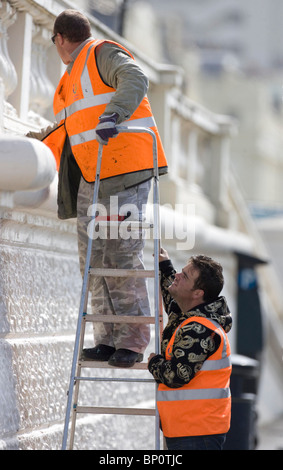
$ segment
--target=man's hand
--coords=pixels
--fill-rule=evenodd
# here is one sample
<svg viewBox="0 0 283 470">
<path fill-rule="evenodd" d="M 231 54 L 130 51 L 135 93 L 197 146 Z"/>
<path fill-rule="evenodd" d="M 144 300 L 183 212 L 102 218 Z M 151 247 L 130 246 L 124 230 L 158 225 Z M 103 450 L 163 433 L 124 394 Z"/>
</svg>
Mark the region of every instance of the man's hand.
<svg viewBox="0 0 283 470">
<path fill-rule="evenodd" d="M 161 247 L 160 249 L 159 258 L 159 262 L 166 261 L 164 260 L 168 260 L 170 259 L 168 254 L 166 250 Z"/>
<path fill-rule="evenodd" d="M 99 123 L 95 129 L 96 135 L 96 139 L 99 143 L 103 145 L 107 145 L 108 143 L 108 139 L 111 138 L 115 137 L 118 135 L 118 131 L 116 128 L 116 123 L 118 118 L 118 114 L 114 113 L 110 115 L 104 115 L 100 116 L 99 121 Z"/>
<path fill-rule="evenodd" d="M 148 358 L 148 365 L 150 361 L 150 360 L 157 355 L 155 353 L 151 353 L 149 357 Z"/>
</svg>

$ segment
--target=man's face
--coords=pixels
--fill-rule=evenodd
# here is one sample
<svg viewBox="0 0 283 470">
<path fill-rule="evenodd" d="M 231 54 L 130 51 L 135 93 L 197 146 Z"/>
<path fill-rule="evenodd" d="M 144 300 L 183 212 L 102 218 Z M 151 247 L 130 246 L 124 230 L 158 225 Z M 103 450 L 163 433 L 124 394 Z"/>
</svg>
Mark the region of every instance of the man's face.
<svg viewBox="0 0 283 470">
<path fill-rule="evenodd" d="M 182 272 L 176 273 L 174 281 L 168 289 L 171 295 L 177 302 L 184 301 L 189 302 L 193 300 L 196 292 L 194 288 L 195 282 L 199 275 L 199 271 L 193 267 L 193 265 L 190 261 L 189 264 L 182 269 Z"/>
<path fill-rule="evenodd" d="M 67 65 L 72 61 L 72 59 L 69 52 L 69 45 L 70 43 L 59 33 L 57 33 L 54 40 L 55 41 L 54 43 L 56 47 L 57 51 L 58 54 L 64 64 Z"/>
</svg>

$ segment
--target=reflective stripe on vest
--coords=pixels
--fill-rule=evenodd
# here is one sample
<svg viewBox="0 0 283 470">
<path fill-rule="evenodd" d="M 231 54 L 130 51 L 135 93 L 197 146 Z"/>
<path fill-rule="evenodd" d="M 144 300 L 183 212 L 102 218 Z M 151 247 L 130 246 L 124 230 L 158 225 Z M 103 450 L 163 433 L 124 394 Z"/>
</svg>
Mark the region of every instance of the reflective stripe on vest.
<svg viewBox="0 0 283 470">
<path fill-rule="evenodd" d="M 70 116 L 76 112 L 96 106 L 107 104 L 111 101 L 111 99 L 115 94 L 115 92 L 108 92 L 110 93 L 105 93 L 100 95 L 88 97 L 87 99 L 83 99 L 76 101 L 57 114 L 55 117 L 57 122 L 60 122 L 65 119 L 65 114 L 66 112 L 66 116 Z"/>
<path fill-rule="evenodd" d="M 83 70 L 81 75 L 81 79 L 80 79 L 84 96 L 85 99 L 94 94 L 93 93 L 92 86 L 90 77 L 88 72 L 87 63 L 90 53 L 93 51 L 94 47 L 100 43 L 100 42 L 101 41 L 97 40 L 96 41 L 92 43 L 87 52 L 87 54 Z"/>
<path fill-rule="evenodd" d="M 94 136 L 95 130 L 91 129 L 92 130 L 87 131 L 74 135 L 70 137 L 70 142 L 72 146 L 77 145 L 83 142 L 89 142 L 93 140 Z M 149 117 L 147 118 L 143 118 L 124 122 L 124 125 L 128 127 L 155 127 L 156 125 L 153 117 Z M 119 129 L 119 126 L 116 127 Z"/>
<path fill-rule="evenodd" d="M 57 122 L 64 125 L 70 141 L 72 151 L 86 181 L 90 182 L 94 181 L 98 146 L 96 139 L 95 128 L 107 105 L 115 94 L 115 90 L 104 83 L 101 78 L 98 71 L 94 52 L 96 47 L 105 41 L 93 41 L 85 45 L 74 64 L 69 77 L 66 71 L 58 86 L 54 98 L 54 112 Z M 121 133 L 114 139 L 109 139 L 109 144 L 103 148 L 103 158 L 100 175 L 101 179 L 110 177 L 153 168 L 152 139 L 150 135 L 142 133 Z M 152 129 L 157 137 L 158 159 L 158 167 L 167 167 L 167 162 L 156 125 L 147 97 L 144 98 L 129 120 L 123 122 L 120 126 L 135 127 L 147 127 Z M 50 147 L 55 148 L 52 135 L 47 142 Z M 124 47 L 119 45 L 123 49 L 131 56 L 131 55 Z M 90 77 L 89 70 L 93 71 Z"/>
<path fill-rule="evenodd" d="M 165 401 L 193 400 L 216 399 L 229 398 L 231 395 L 230 388 L 223 389 L 199 389 L 187 390 L 173 389 L 169 391 L 157 391 L 157 397 L 158 401 Z"/>
<path fill-rule="evenodd" d="M 229 384 L 231 370 L 230 347 L 227 336 L 222 328 L 216 321 L 200 317 L 190 317 L 181 323 L 172 336 L 167 346 L 166 353 L 166 359 L 171 361 L 174 340 L 179 329 L 190 323 L 195 321 L 211 329 L 221 336 L 221 344 L 217 351 L 204 362 L 201 368 L 190 382 L 179 388 L 172 388 L 168 387 L 163 384 L 159 384 L 157 394 L 157 403 L 162 425 L 163 432 L 166 437 L 188 436 L 225 433 L 229 430 L 231 413 L 231 394 Z"/>
</svg>

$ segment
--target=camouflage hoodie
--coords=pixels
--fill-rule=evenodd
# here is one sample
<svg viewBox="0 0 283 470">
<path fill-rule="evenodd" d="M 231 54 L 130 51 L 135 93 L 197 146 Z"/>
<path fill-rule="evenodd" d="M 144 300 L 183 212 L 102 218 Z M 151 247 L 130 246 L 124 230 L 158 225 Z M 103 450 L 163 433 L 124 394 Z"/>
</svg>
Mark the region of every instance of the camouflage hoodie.
<svg viewBox="0 0 283 470">
<path fill-rule="evenodd" d="M 175 272 L 170 260 L 160 263 L 161 279 L 161 288 L 163 299 L 165 309 L 168 315 L 168 322 L 163 332 L 161 347 L 161 354 L 156 356 L 151 359 L 148 365 L 148 369 L 158 383 L 163 383 L 171 388 L 177 388 L 181 387 L 190 381 L 201 368 L 204 361 L 216 351 L 220 345 L 221 337 L 212 330 L 197 322 L 197 320 L 184 327 L 179 329 L 174 341 L 171 360 L 167 361 L 165 358 L 165 353 L 168 343 L 176 329 L 185 319 L 192 317 L 203 317 L 217 321 L 227 334 L 232 326 L 232 319 L 225 297 L 220 297 L 213 302 L 199 305 L 189 312 L 182 312 L 178 305 L 171 297 L 167 289 L 174 278 Z"/>
</svg>

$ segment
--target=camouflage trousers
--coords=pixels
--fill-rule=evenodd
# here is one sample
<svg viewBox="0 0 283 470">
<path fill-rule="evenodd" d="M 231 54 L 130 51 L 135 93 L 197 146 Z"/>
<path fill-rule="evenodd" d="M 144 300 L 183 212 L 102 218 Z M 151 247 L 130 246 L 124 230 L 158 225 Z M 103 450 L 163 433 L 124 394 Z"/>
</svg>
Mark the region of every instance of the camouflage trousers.
<svg viewBox="0 0 283 470">
<path fill-rule="evenodd" d="M 150 316 L 150 309 L 146 279 L 131 277 L 105 277 L 91 276 L 89 288 L 91 299 L 92 313 L 108 315 Z M 127 239 L 119 234 L 114 239 L 109 230 L 106 235 L 93 240 L 93 247 L 91 257 L 91 267 L 102 268 L 129 268 L 144 269 L 143 259 L 144 239 L 143 234 L 139 233 Z M 142 354 L 150 341 L 150 325 L 119 324 L 96 322 L 94 326 L 94 338 L 95 344 L 104 344 L 117 348 L 125 348 Z M 93 197 L 94 184 L 88 183 L 82 178 L 80 184 L 77 202 L 77 217 L 78 243 L 81 272 L 83 276 L 88 240 L 87 229 L 91 219 L 87 214 L 89 207 L 92 203 Z M 144 220 L 143 209 L 147 203 L 151 182 L 148 181 L 117 193 L 114 197 L 116 214 L 125 207 L 130 204 L 135 210 L 130 212 L 136 212 L 135 218 L 139 216 L 139 220 Z M 113 197 L 98 198 L 99 207 L 105 208 L 105 212 L 109 215 L 113 214 Z"/>
</svg>

